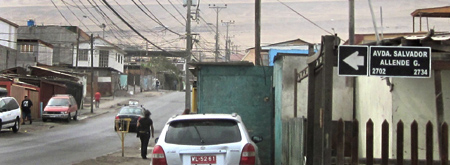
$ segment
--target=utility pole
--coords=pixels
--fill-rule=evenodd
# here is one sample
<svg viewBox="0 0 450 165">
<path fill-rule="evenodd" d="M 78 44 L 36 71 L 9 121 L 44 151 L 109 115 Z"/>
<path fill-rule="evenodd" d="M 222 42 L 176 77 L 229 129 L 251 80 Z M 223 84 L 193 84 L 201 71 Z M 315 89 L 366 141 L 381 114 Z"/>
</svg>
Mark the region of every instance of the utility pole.
<svg viewBox="0 0 450 165">
<path fill-rule="evenodd" d="M 79 55 L 79 46 L 80 32 L 79 27 L 77 27 L 77 34 L 76 49 L 76 68 L 75 66 L 76 70 L 78 69 Z"/>
<path fill-rule="evenodd" d="M 188 63 L 191 59 L 192 40 L 191 31 L 191 12 L 192 0 L 187 0 L 187 4 L 186 29 L 186 40 L 187 38 L 186 45 L 186 50 L 185 69 L 185 83 L 186 87 L 185 92 L 185 108 L 191 109 L 191 94 L 190 75 Z"/>
<path fill-rule="evenodd" d="M 262 65 L 261 62 L 261 49 L 260 45 L 261 31 L 261 0 L 255 0 L 255 65 L 258 66 Z"/>
<path fill-rule="evenodd" d="M 91 43 L 91 100 L 90 98 L 91 106 L 91 113 L 93 113 L 93 107 L 94 101 L 93 103 L 94 97 L 94 70 L 93 63 L 94 57 L 93 59 L 93 54 L 94 50 L 93 52 L 94 38 L 92 33 L 91 35 L 91 39 L 90 37 Z"/>
<path fill-rule="evenodd" d="M 215 40 L 216 38 L 215 49 L 215 62 L 218 62 L 219 50 L 219 43 L 218 45 L 219 37 L 219 32 L 218 23 L 219 13 L 221 9 L 225 9 L 227 7 L 226 3 L 225 6 L 216 6 L 214 3 L 213 5 L 209 4 L 209 8 L 211 8 L 215 10 L 216 12 L 216 33 Z"/>
<path fill-rule="evenodd" d="M 228 34 L 229 30 L 229 26 L 230 24 L 234 24 L 234 20 L 231 21 L 231 20 L 227 22 L 221 21 L 221 22 L 226 25 L 227 28 L 225 29 L 227 30 L 226 33 L 226 45 L 225 43 L 226 48 L 225 51 L 226 49 L 225 61 L 228 61 L 229 63 L 230 59 L 230 39 Z"/>
</svg>

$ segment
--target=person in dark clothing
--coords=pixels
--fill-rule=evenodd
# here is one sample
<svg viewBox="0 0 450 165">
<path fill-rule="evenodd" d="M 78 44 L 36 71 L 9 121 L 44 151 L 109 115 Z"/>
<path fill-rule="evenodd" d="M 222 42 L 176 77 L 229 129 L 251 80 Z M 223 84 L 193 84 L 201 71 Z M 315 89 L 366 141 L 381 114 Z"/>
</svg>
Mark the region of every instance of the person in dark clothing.
<svg viewBox="0 0 450 165">
<path fill-rule="evenodd" d="M 29 123 L 32 124 L 31 113 L 31 109 L 30 109 L 33 104 L 31 100 L 26 96 L 25 95 L 24 99 L 21 104 L 22 112 L 23 113 L 22 116 L 22 124 L 25 124 L 25 120 L 27 119 L 31 122 Z"/>
<path fill-rule="evenodd" d="M 138 122 L 137 124 L 139 137 L 141 142 L 141 156 L 143 159 L 147 159 L 147 149 L 150 138 L 150 135 L 153 139 L 154 137 L 154 133 L 153 122 L 151 118 L 150 120 L 150 112 L 147 110 L 145 110 L 144 114 L 144 118 L 141 118 Z"/>
</svg>

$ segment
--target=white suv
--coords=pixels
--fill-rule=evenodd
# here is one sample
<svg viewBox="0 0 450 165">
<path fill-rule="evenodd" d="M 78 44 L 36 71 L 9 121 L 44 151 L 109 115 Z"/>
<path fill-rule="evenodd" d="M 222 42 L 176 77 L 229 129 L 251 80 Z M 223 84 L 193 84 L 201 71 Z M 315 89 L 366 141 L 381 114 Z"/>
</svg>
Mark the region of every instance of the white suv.
<svg viewBox="0 0 450 165">
<path fill-rule="evenodd" d="M 18 132 L 20 127 L 21 111 L 20 107 L 18 103 L 15 98 L 11 97 L 1 97 L 0 100 L 0 130 L 4 128 L 12 128 L 13 132 L 16 133 Z"/>
<path fill-rule="evenodd" d="M 234 114 L 200 114 L 178 115 L 169 119 L 162 131 L 153 150 L 152 157 L 152 165 L 159 165 L 175 164 L 182 165 L 201 164 L 234 165 L 242 164 L 249 165 L 260 164 L 258 153 L 258 148 L 255 143 L 262 141 L 262 138 L 257 136 L 250 137 L 239 115 Z"/>
</svg>

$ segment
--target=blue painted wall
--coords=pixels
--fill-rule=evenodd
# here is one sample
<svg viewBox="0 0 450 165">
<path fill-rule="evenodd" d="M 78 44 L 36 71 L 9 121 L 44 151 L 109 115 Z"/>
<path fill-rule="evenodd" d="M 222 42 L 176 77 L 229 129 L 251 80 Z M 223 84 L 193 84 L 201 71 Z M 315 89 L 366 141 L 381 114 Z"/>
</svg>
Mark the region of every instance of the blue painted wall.
<svg viewBox="0 0 450 165">
<path fill-rule="evenodd" d="M 264 141 L 257 144 L 259 149 L 259 156 L 263 165 L 270 165 L 274 164 L 273 156 L 274 148 L 274 102 L 272 80 L 273 76 L 273 68 L 265 66 L 228 66 L 206 65 L 202 65 L 198 71 L 197 79 L 198 101 L 198 113 L 231 113 L 236 112 L 241 116 L 249 132 L 250 136 L 255 135 L 262 136 Z"/>
<path fill-rule="evenodd" d="M 274 64 L 274 60 L 275 56 L 279 53 L 283 53 L 296 54 L 306 54 L 307 56 L 308 52 L 308 49 L 305 50 L 301 49 L 286 49 L 288 50 L 280 49 L 270 49 L 269 52 L 269 66 L 273 66 Z"/>
</svg>

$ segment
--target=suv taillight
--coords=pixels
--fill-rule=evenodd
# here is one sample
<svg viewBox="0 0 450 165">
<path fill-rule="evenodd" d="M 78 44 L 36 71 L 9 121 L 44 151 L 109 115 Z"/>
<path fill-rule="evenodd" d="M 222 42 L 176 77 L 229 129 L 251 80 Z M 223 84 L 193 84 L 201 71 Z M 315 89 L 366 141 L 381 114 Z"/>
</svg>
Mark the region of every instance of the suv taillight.
<svg viewBox="0 0 450 165">
<path fill-rule="evenodd" d="M 256 160 L 255 158 L 256 152 L 255 154 L 255 149 L 253 145 L 249 143 L 247 143 L 244 147 L 241 154 L 240 165 L 254 165 Z"/>
<path fill-rule="evenodd" d="M 166 160 L 164 151 L 162 147 L 158 145 L 156 145 L 153 150 L 152 157 L 153 158 L 152 163 L 154 165 L 167 165 L 167 161 Z"/>
<path fill-rule="evenodd" d="M 118 120 L 120 119 L 119 116 L 116 116 L 115 119 Z"/>
</svg>

